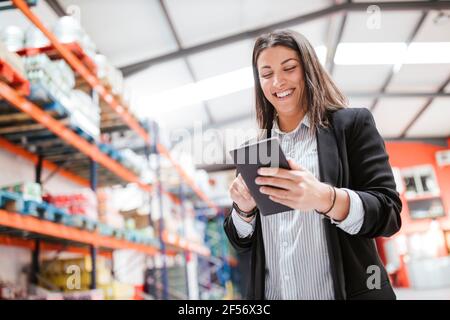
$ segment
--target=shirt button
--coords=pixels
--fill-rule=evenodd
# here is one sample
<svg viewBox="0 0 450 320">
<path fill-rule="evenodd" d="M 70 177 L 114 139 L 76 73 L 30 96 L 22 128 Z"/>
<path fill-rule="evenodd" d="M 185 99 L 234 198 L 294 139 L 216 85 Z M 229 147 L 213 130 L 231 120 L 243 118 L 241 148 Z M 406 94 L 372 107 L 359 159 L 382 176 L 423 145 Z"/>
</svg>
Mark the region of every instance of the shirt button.
<svg viewBox="0 0 450 320">
<path fill-rule="evenodd" d="M 288 245 L 288 243 L 286 241 L 282 243 L 283 247 L 287 247 Z"/>
<path fill-rule="evenodd" d="M 289 280 L 289 276 L 288 275 L 284 275 L 284 280 L 287 281 Z"/>
</svg>

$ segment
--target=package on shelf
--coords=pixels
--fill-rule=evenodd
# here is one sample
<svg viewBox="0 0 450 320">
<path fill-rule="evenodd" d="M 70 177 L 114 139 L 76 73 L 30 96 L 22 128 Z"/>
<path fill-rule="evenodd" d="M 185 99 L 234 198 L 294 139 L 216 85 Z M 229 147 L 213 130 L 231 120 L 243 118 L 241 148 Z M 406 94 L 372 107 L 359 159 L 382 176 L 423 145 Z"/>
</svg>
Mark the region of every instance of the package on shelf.
<svg viewBox="0 0 450 320">
<path fill-rule="evenodd" d="M 46 288 L 50 288 L 55 287 L 62 291 L 71 291 L 88 290 L 91 283 L 92 261 L 90 257 L 87 256 L 78 258 L 43 260 L 40 270 L 40 285 Z M 105 285 L 110 284 L 113 280 L 110 267 L 106 258 L 99 255 L 96 259 L 96 285 Z M 74 277 L 75 274 L 80 277 Z"/>
<path fill-rule="evenodd" d="M 122 72 L 113 66 L 105 56 L 100 54 L 96 54 L 94 60 L 97 66 L 97 75 L 102 82 L 108 87 L 109 87 L 114 95 L 122 95 L 124 91 L 124 83 L 123 76 Z"/>
<path fill-rule="evenodd" d="M 119 212 L 120 208 L 117 207 L 114 198 L 114 191 L 110 188 L 99 188 L 97 192 L 98 200 L 98 207 L 99 221 L 108 225 L 112 227 L 119 228 L 124 228 L 125 224 L 125 221 L 123 217 Z"/>
<path fill-rule="evenodd" d="M 50 40 L 42 33 L 40 29 L 33 25 L 30 25 L 27 29 L 25 34 L 24 45 L 25 48 L 39 48 L 46 47 L 50 45 Z"/>
<path fill-rule="evenodd" d="M 25 69 L 23 61 L 20 56 L 13 52 L 10 52 L 5 44 L 1 41 L 0 42 L 0 60 L 4 60 L 9 66 L 21 76 L 26 79 L 26 77 Z M 0 79 L 1 81 L 1 77 L 0 75 Z"/>
<path fill-rule="evenodd" d="M 68 108 L 69 107 L 70 95 L 75 83 L 75 77 L 74 73 L 63 60 L 51 61 L 46 54 L 40 54 L 35 56 L 23 57 L 25 67 L 26 75 L 32 86 L 31 99 L 40 100 L 47 102 L 51 102 L 55 100 L 59 102 L 64 106 Z M 42 86 L 44 91 L 40 90 Z"/>
<path fill-rule="evenodd" d="M 95 140 L 98 140 L 100 135 L 100 128 L 99 121 L 96 123 L 79 110 L 75 110 L 69 115 L 70 125 L 73 127 L 79 128 L 82 130 L 90 136 Z"/>
<path fill-rule="evenodd" d="M 138 155 L 132 150 L 128 148 L 126 149 L 120 150 L 121 158 L 121 163 L 126 167 L 134 172 L 139 175 L 143 172 L 145 165 L 146 161 L 144 157 L 140 155 Z"/>
<path fill-rule="evenodd" d="M 103 291 L 105 295 L 105 299 L 110 300 L 130 300 L 134 298 L 135 294 L 135 286 L 130 284 L 122 283 L 117 281 L 113 281 L 111 284 L 103 285 L 98 286 L 103 290 Z"/>
<path fill-rule="evenodd" d="M 16 52 L 24 47 L 25 35 L 24 31 L 19 27 L 14 25 L 10 25 L 3 28 L 0 31 L 0 42 L 4 43 L 8 51 L 12 52 Z"/>
<path fill-rule="evenodd" d="M 52 194 L 48 194 L 43 197 L 46 202 L 50 203 L 59 208 L 66 210 L 67 213 L 75 215 L 81 215 L 93 220 L 98 220 L 98 203 L 97 196 L 95 192 L 88 188 L 82 188 L 78 193 L 74 194 L 58 194 L 60 195 Z"/>
<path fill-rule="evenodd" d="M 150 225 L 150 218 L 149 214 L 145 214 L 139 210 L 138 209 L 134 209 L 132 210 L 124 211 L 120 211 L 120 213 L 124 218 L 126 226 L 130 229 L 136 229 L 138 230 L 146 228 Z"/>
<path fill-rule="evenodd" d="M 12 185 L 2 186 L 0 188 L 1 190 L 18 193 L 21 194 L 24 200 L 33 200 L 38 202 L 42 202 L 42 189 L 40 184 L 39 183 L 31 182 L 24 182 L 20 183 L 17 183 Z"/>
<path fill-rule="evenodd" d="M 78 20 L 72 16 L 62 16 L 54 25 L 52 30 L 61 43 L 69 43 L 76 42 L 82 47 L 84 51 L 91 59 L 95 58 L 96 47 L 94 43 L 82 27 Z"/>
</svg>

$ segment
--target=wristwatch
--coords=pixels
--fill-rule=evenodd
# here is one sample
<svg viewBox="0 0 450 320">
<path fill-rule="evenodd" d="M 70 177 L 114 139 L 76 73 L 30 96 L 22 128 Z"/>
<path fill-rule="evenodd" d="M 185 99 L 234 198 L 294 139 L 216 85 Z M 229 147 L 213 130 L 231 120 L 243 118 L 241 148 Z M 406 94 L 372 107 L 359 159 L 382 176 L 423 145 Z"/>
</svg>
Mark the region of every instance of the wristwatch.
<svg viewBox="0 0 450 320">
<path fill-rule="evenodd" d="M 245 218 L 249 218 L 254 216 L 258 212 L 258 208 L 256 207 L 249 212 L 245 212 L 240 209 L 234 201 L 233 203 L 233 207 L 239 215 Z"/>
</svg>

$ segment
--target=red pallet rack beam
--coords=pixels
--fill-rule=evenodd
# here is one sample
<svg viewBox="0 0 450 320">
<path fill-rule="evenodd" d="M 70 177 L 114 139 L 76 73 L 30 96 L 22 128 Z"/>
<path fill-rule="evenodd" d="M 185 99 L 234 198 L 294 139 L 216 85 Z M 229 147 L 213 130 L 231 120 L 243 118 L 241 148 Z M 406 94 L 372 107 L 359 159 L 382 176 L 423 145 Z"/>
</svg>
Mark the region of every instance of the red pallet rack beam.
<svg viewBox="0 0 450 320">
<path fill-rule="evenodd" d="M 31 216 L 27 216 L 12 212 L 5 211 L 0 209 L 0 225 L 16 229 L 18 229 L 43 235 L 72 241 L 80 243 L 92 245 L 96 247 L 101 247 L 113 249 L 130 249 L 139 251 L 151 255 L 158 253 L 158 249 L 147 245 L 134 243 L 124 240 L 117 239 L 112 237 L 103 236 L 95 232 L 77 229 L 49 221 L 39 219 Z"/>
</svg>

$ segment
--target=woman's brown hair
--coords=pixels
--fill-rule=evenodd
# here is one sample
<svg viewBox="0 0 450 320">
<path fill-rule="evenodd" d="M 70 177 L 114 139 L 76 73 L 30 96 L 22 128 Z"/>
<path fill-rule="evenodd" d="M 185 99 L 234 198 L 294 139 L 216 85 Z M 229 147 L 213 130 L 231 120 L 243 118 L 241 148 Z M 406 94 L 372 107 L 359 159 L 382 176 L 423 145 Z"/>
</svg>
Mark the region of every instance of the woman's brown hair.
<svg viewBox="0 0 450 320">
<path fill-rule="evenodd" d="M 253 71 L 255 86 L 255 101 L 257 121 L 260 129 L 270 130 L 275 116 L 275 110 L 273 106 L 265 97 L 259 81 L 259 75 L 257 65 L 257 61 L 262 51 L 268 48 L 278 46 L 283 46 L 296 51 L 301 61 L 304 75 L 307 110 L 311 123 L 312 130 L 320 126 L 325 127 L 329 125 L 326 112 L 340 109 L 347 107 L 347 99 L 339 89 L 321 64 L 311 44 L 304 36 L 297 32 L 288 30 L 281 30 L 264 34 L 257 38 L 254 46 L 252 60 Z"/>
</svg>

